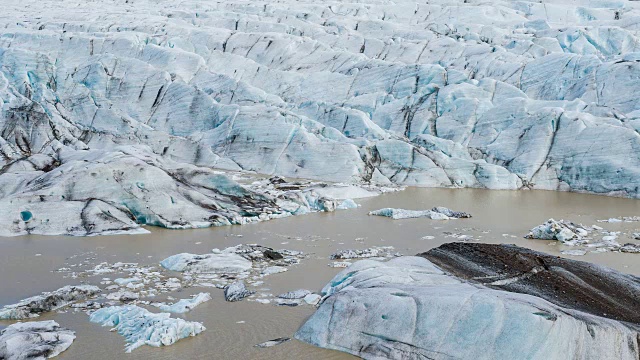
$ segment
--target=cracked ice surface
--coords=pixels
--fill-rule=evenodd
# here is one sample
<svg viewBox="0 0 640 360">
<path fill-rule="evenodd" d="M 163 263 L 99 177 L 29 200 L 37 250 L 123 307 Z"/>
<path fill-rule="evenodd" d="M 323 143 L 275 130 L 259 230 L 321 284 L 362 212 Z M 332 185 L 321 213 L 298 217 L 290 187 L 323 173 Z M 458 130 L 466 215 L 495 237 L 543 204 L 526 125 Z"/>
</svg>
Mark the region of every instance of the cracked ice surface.
<svg viewBox="0 0 640 360">
<path fill-rule="evenodd" d="M 241 223 L 288 213 L 260 194 L 237 187 L 227 175 L 212 173 L 211 168 L 336 182 L 503 189 L 529 188 L 583 191 L 640 198 L 640 99 L 640 48 L 638 40 L 639 3 L 627 0 L 518 2 L 496 0 L 490 3 L 473 0 L 325 2 L 298 1 L 260 2 L 229 0 L 221 2 L 146 0 L 112 2 L 28 0 L 4 6 L 0 19 L 0 195 L 2 235 L 34 233 L 83 235 L 145 232 L 140 223 L 176 228 Z"/>
</svg>

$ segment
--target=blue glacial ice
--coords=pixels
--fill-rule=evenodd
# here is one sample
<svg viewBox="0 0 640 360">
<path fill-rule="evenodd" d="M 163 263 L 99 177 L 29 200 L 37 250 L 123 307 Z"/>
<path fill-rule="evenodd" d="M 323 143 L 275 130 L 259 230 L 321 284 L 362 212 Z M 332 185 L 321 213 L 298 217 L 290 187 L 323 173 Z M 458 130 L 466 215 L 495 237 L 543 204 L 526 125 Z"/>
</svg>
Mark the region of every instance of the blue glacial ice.
<svg viewBox="0 0 640 360">
<path fill-rule="evenodd" d="M 493 289 L 466 281 L 446 273 L 423 257 L 397 257 L 386 262 L 362 260 L 353 264 L 334 277 L 322 290 L 324 298 L 317 311 L 296 333 L 296 338 L 317 346 L 347 352 L 365 359 L 521 359 L 560 360 L 570 357 L 584 359 L 637 359 L 639 352 L 636 341 L 638 334 L 638 326 L 562 307 L 535 296 Z"/>
<path fill-rule="evenodd" d="M 422 3 L 400 0 L 390 4 L 378 1 L 328 4 L 306 1 L 283 1 L 269 6 L 232 0 L 189 7 L 166 0 L 130 3 L 123 14 L 119 4 L 44 0 L 38 2 L 39 16 L 36 22 L 28 6 L 5 9 L 7 16 L 0 20 L 0 182 L 0 235 L 47 234 L 93 235 L 146 232 L 144 225 L 185 228 L 247 223 L 308 212 L 353 207 L 353 203 L 327 195 L 255 187 L 241 178 L 261 174 L 345 184 L 358 187 L 399 185 L 575 191 L 640 198 L 640 100 L 638 31 L 635 26 L 640 7 L 635 1 L 550 0 L 543 3 L 496 0 L 486 3 L 462 0 Z"/>
<path fill-rule="evenodd" d="M 105 326 L 111 327 L 126 339 L 127 345 L 125 349 L 127 353 L 141 346 L 146 345 L 154 347 L 169 346 L 182 339 L 198 335 L 206 329 L 201 323 L 187 321 L 177 318 L 171 318 L 169 313 L 152 313 L 145 309 L 134 305 L 127 306 L 118 306 L 106 307 L 96 311 L 90 317 L 90 321 Z"/>
</svg>

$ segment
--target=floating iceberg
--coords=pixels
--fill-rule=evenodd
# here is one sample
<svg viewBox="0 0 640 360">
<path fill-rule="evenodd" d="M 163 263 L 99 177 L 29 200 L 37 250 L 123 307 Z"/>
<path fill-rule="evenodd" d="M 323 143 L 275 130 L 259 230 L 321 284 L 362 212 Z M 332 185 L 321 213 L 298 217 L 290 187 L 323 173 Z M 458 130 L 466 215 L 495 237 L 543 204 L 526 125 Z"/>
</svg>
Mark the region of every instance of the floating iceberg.
<svg viewBox="0 0 640 360">
<path fill-rule="evenodd" d="M 170 305 L 159 303 L 153 303 L 152 305 L 158 308 L 162 311 L 173 313 L 184 313 L 188 312 L 204 302 L 211 300 L 210 293 L 200 293 L 189 299 L 182 299 L 175 303 Z"/>
<path fill-rule="evenodd" d="M 296 338 L 314 345 L 347 352 L 366 359 L 467 358 L 490 359 L 565 359 L 568 354 L 579 359 L 637 359 L 640 353 L 636 340 L 639 334 L 640 324 L 637 308 L 640 304 L 640 281 L 636 277 L 591 264 L 564 259 L 513 246 L 464 243 L 450 243 L 416 257 L 401 257 L 384 262 L 364 260 L 355 263 L 337 275 L 321 291 L 326 297 L 316 312 L 296 333 Z"/>
<path fill-rule="evenodd" d="M 617 240 L 621 232 L 609 232 L 597 226 L 586 227 L 582 225 L 563 220 L 557 221 L 550 218 L 547 222 L 532 229 L 525 237 L 531 239 L 556 240 L 560 241 L 563 245 L 572 246 L 579 246 L 583 248 L 579 249 L 565 250 L 560 251 L 564 254 L 577 256 L 586 254 L 587 250 L 591 252 L 602 252 L 613 251 L 631 253 L 640 253 L 640 245 L 631 243 L 627 243 L 622 246 Z M 599 230 L 602 236 L 599 240 L 594 238 L 594 231 Z M 635 235 L 630 235 L 635 239 Z"/>
<path fill-rule="evenodd" d="M 182 319 L 177 319 L 171 318 L 169 313 L 152 313 L 145 309 L 132 305 L 127 306 L 118 306 L 102 308 L 91 314 L 90 321 L 105 326 L 110 326 L 121 335 L 124 336 L 127 343 L 126 350 L 127 353 L 141 346 L 146 345 L 154 347 L 169 346 L 182 339 L 198 335 L 206 329 L 201 323 L 195 322 L 189 322 Z"/>
<path fill-rule="evenodd" d="M 13 324 L 0 331 L 0 359 L 13 360 L 42 360 L 55 357 L 69 348 L 72 344 L 76 337 L 73 331 L 61 327 L 53 320 L 49 321 L 20 323 Z"/>
<path fill-rule="evenodd" d="M 224 288 L 224 292 L 225 300 L 231 302 L 239 301 L 255 293 L 254 291 L 247 290 L 246 286 L 245 286 L 244 282 L 240 281 L 236 281 L 228 285 Z"/>
<path fill-rule="evenodd" d="M 235 253 L 218 253 L 199 255 L 185 253 L 181 253 L 164 259 L 160 264 L 165 268 L 169 270 L 181 272 L 208 273 L 240 273 L 252 269 L 252 262 Z"/>
<path fill-rule="evenodd" d="M 443 220 L 463 218 L 470 218 L 472 215 L 462 212 L 454 211 L 444 207 L 435 207 L 430 210 L 409 210 L 403 209 L 385 208 L 369 212 L 370 215 L 389 217 L 395 220 L 401 219 L 418 218 L 427 218 L 437 220 Z"/>
<path fill-rule="evenodd" d="M 311 291 L 304 289 L 300 289 L 298 290 L 292 291 L 278 295 L 278 298 L 285 299 L 302 299 L 311 294 Z"/>
<path fill-rule="evenodd" d="M 547 222 L 532 229 L 530 233 L 525 237 L 531 239 L 554 240 L 558 240 L 562 242 L 568 242 L 572 240 L 579 240 L 588 235 L 588 230 L 582 226 L 563 220 L 557 221 L 553 219 L 549 219 Z"/>
<path fill-rule="evenodd" d="M 99 287 L 88 285 L 79 285 L 75 286 L 66 286 L 55 291 L 46 293 L 25 299 L 16 304 L 4 306 L 0 311 L 0 319 L 9 320 L 16 320 L 34 318 L 39 317 L 40 313 L 52 311 L 61 308 L 79 300 L 84 300 L 94 296 L 101 292 Z"/>
<path fill-rule="evenodd" d="M 385 246 L 381 247 L 373 247 L 365 249 L 351 249 L 341 250 L 336 252 L 332 254 L 329 258 L 333 260 L 342 259 L 351 259 L 374 258 L 380 258 L 391 257 L 395 255 L 391 253 L 395 248 L 391 246 Z"/>
<path fill-rule="evenodd" d="M 271 340 L 255 345 L 255 347 L 262 348 L 266 348 L 276 346 L 291 340 L 290 338 L 279 338 Z"/>
</svg>

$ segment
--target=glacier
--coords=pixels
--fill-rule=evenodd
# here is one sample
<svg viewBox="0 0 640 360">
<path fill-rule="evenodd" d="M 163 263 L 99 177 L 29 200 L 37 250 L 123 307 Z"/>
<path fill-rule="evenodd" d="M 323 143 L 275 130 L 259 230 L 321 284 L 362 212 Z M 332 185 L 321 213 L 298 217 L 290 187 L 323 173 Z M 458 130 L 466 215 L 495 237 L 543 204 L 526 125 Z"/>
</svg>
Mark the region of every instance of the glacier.
<svg viewBox="0 0 640 360">
<path fill-rule="evenodd" d="M 459 187 L 574 191 L 640 198 L 640 99 L 640 46 L 638 40 L 640 5 L 628 0 L 479 1 L 475 0 L 316 2 L 307 1 L 255 2 L 228 0 L 220 2 L 118 1 L 109 4 L 71 0 L 26 0 L 18 4 L 4 4 L 0 27 L 0 235 L 47 234 L 91 235 L 147 232 L 141 225 L 187 228 L 244 223 L 311 211 L 353 207 L 353 203 L 318 202 L 299 193 L 278 200 L 238 180 L 238 174 L 262 174 L 353 185 Z"/>
<path fill-rule="evenodd" d="M 640 353 L 637 340 L 640 329 L 640 319 L 636 311 L 640 292 L 640 279 L 601 266 L 564 259 L 513 246 L 466 243 L 449 243 L 418 256 L 397 257 L 386 262 L 363 260 L 356 262 L 334 277 L 322 290 L 323 299 L 318 309 L 296 333 L 295 338 L 317 346 L 343 351 L 367 359 L 565 359 L 569 356 L 582 359 L 637 359 Z"/>
</svg>

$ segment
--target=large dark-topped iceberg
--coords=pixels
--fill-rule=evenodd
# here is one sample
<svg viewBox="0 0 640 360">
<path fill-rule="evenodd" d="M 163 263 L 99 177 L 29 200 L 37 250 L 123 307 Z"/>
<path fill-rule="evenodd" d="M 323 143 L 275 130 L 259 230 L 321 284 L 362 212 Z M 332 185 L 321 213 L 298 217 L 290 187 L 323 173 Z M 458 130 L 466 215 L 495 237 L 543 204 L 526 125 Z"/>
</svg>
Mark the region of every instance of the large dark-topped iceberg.
<svg viewBox="0 0 640 360">
<path fill-rule="evenodd" d="M 324 300 L 317 311 L 296 333 L 298 339 L 322 347 L 344 351 L 368 359 L 594 359 L 638 359 L 640 320 L 637 310 L 640 306 L 640 279 L 605 267 L 556 257 L 515 246 L 466 243 L 446 244 L 416 257 L 401 257 L 384 262 L 365 260 L 355 263 L 338 274 L 323 290 Z"/>
</svg>

